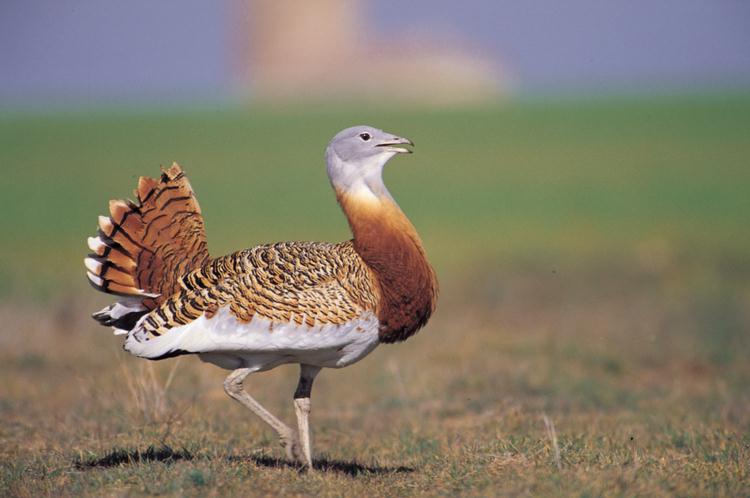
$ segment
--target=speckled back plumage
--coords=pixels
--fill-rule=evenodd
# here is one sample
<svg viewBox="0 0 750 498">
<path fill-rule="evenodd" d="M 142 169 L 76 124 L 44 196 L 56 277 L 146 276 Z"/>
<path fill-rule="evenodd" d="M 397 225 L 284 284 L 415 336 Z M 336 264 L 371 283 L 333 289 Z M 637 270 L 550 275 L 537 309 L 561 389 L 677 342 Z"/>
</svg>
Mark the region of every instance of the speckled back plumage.
<svg viewBox="0 0 750 498">
<path fill-rule="evenodd" d="M 186 324 L 204 314 L 209 318 L 226 305 L 240 322 L 249 322 L 256 316 L 278 323 L 294 322 L 299 325 L 342 324 L 354 319 L 367 311 L 375 312 L 378 298 L 376 285 L 372 273 L 355 250 L 351 241 L 337 244 L 305 242 L 289 242 L 258 246 L 214 259 L 179 279 L 180 290 L 147 315 L 140 325 L 142 332 L 151 337 L 158 336 L 173 327 Z"/>
</svg>

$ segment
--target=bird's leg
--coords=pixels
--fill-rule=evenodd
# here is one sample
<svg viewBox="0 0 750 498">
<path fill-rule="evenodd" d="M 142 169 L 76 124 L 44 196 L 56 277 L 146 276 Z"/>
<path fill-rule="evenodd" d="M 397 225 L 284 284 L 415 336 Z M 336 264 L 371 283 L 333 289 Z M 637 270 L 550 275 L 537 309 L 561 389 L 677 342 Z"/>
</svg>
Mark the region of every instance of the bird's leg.
<svg viewBox="0 0 750 498">
<path fill-rule="evenodd" d="M 302 461 L 304 455 L 301 450 L 295 431 L 288 426 L 268 411 L 246 392 L 243 387 L 243 380 L 253 371 L 248 368 L 240 368 L 232 372 L 224 381 L 224 388 L 226 393 L 231 397 L 249 409 L 275 430 L 279 435 L 282 447 L 285 449 L 287 458 Z"/>
<path fill-rule="evenodd" d="M 309 365 L 301 364 L 300 376 L 298 385 L 294 394 L 294 402 L 296 418 L 297 418 L 299 439 L 304 459 L 303 464 L 310 469 L 313 469 L 311 454 L 311 450 L 309 424 L 308 419 L 311 407 L 310 396 L 313 383 L 315 377 L 319 372 L 321 368 Z"/>
</svg>

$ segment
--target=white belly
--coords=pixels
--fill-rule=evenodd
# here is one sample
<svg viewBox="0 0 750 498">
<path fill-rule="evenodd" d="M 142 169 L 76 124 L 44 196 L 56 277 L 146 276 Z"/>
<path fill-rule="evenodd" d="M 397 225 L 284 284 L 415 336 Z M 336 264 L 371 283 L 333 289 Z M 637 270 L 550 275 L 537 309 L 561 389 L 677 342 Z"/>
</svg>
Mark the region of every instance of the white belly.
<svg viewBox="0 0 750 498">
<path fill-rule="evenodd" d="M 241 322 L 232 315 L 228 308 L 222 308 L 210 319 L 204 315 L 186 325 L 174 328 L 165 334 L 140 343 L 129 333 L 124 348 L 136 356 L 148 358 L 158 358 L 168 354 L 180 351 L 199 354 L 201 359 L 227 369 L 250 368 L 257 371 L 266 370 L 285 363 L 300 363 L 323 367 L 343 367 L 359 360 L 368 354 L 379 344 L 378 333 L 378 321 L 374 314 L 368 313 L 353 321 L 339 325 L 298 325 L 294 322 L 281 324 L 257 317 L 246 323 Z"/>
</svg>

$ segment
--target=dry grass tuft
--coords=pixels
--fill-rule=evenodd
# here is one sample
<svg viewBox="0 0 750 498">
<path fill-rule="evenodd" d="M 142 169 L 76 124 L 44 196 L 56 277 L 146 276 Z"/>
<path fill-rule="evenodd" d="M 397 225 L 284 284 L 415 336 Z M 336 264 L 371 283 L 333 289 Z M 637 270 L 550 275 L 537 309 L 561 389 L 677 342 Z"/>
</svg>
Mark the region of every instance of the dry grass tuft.
<svg viewBox="0 0 750 498">
<path fill-rule="evenodd" d="M 126 366 L 124 362 L 120 361 L 121 373 L 132 399 L 132 403 L 126 405 L 134 408 L 133 415 L 140 417 L 145 423 L 170 421 L 179 415 L 170 411 L 171 403 L 168 397 L 169 390 L 180 364 L 181 358 L 177 358 L 172 364 L 167 377 L 163 383 L 157 379 L 154 364 L 150 362 L 140 362 L 136 368 Z"/>
<path fill-rule="evenodd" d="M 553 454 L 555 464 L 558 470 L 562 470 L 560 452 L 560 448 L 559 448 L 556 430 L 553 422 L 549 418 L 545 413 L 542 418 L 544 422 L 547 438 L 549 439 Z"/>
</svg>

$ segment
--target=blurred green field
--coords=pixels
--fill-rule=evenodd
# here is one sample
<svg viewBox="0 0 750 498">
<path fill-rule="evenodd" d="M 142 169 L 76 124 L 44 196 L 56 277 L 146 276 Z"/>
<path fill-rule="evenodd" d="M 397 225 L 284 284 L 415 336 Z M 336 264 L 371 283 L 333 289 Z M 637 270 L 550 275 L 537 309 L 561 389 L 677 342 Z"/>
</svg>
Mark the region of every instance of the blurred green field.
<svg viewBox="0 0 750 498">
<path fill-rule="evenodd" d="M 411 496 L 750 496 L 750 172 L 750 95 L 581 102 L 518 102 L 470 110 L 216 110 L 0 117 L 0 234 L 0 496 Z M 215 256 L 262 242 L 282 240 L 340 240 L 350 236 L 326 179 L 322 148 L 339 128 L 365 122 L 414 139 L 415 155 L 395 158 L 386 168 L 386 183 L 419 230 L 442 283 L 437 312 L 426 328 L 404 344 L 381 346 L 355 366 L 321 372 L 313 392 L 312 428 L 315 472 L 303 473 L 286 461 L 270 431 L 222 392 L 223 371 L 189 357 L 152 363 L 126 355 L 117 339 L 88 315 L 111 300 L 87 287 L 82 264 L 87 239 L 110 198 L 128 197 L 140 175 L 157 175 L 159 165 L 179 161 L 189 174 L 206 218 L 210 250 Z M 282 419 L 293 420 L 291 399 L 297 368 L 289 366 L 248 377 L 247 390 Z"/>
<path fill-rule="evenodd" d="M 386 183 L 422 233 L 440 274 L 448 278 L 471 270 L 530 261 L 575 263 L 592 259 L 628 259 L 650 249 L 691 258 L 724 258 L 739 264 L 750 249 L 750 231 L 745 229 L 750 211 L 750 139 L 750 96 L 694 99 L 630 100 L 589 103 L 534 103 L 499 105 L 483 110 L 423 111 L 332 110 L 159 113 L 7 117 L 0 120 L 0 164 L 5 180 L 0 185 L 0 232 L 4 236 L 0 278 L 4 296 L 19 291 L 48 293 L 82 279 L 80 260 L 85 252 L 85 237 L 94 232 L 97 215 L 105 213 L 108 199 L 129 196 L 139 175 L 157 175 L 158 167 L 178 160 L 187 171 L 204 209 L 211 252 L 217 255 L 263 242 L 282 240 L 341 240 L 349 234 L 326 180 L 322 151 L 331 136 L 346 125 L 369 123 L 410 137 L 418 144 L 414 156 L 397 158 L 386 169 Z"/>
</svg>

